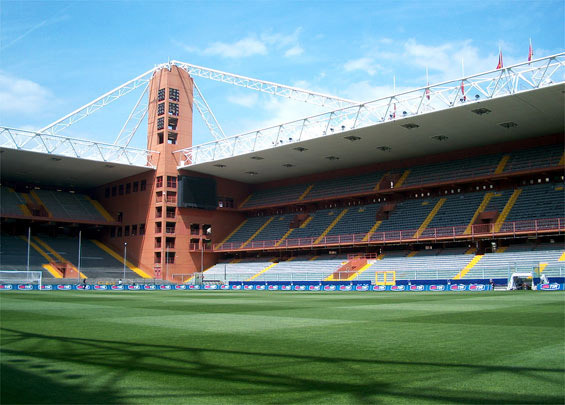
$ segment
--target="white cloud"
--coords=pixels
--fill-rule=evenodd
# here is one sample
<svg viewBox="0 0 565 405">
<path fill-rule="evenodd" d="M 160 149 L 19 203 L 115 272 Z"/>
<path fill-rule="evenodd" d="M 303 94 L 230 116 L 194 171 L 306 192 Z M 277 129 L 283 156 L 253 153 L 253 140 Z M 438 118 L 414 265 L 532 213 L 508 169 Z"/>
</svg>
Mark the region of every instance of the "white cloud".
<svg viewBox="0 0 565 405">
<path fill-rule="evenodd" d="M 286 51 L 285 53 L 285 57 L 293 57 L 301 55 L 304 51 L 302 47 L 298 45 L 296 45 Z"/>
<path fill-rule="evenodd" d="M 402 56 L 409 64 L 423 68 L 428 67 L 432 81 L 442 81 L 455 79 L 464 75 L 470 75 L 494 69 L 498 59 L 496 54 L 481 55 L 478 48 L 472 44 L 471 40 L 462 41 L 446 42 L 436 46 L 430 46 L 419 43 L 413 39 L 409 39 L 404 45 L 404 51 Z"/>
<path fill-rule="evenodd" d="M 259 93 L 248 93 L 250 94 L 240 95 L 231 95 L 227 97 L 227 99 L 230 103 L 250 108 L 255 106 L 257 102 L 259 97 Z"/>
<path fill-rule="evenodd" d="M 30 116 L 40 113 L 53 102 L 53 96 L 49 90 L 30 80 L 19 78 L 0 71 L 0 112 L 7 114 L 16 114 L 19 116 Z"/>
<path fill-rule="evenodd" d="M 252 34 L 246 37 L 233 42 L 226 42 L 218 41 L 211 44 L 204 49 L 185 44 L 176 40 L 172 40 L 172 43 L 190 53 L 197 53 L 225 58 L 230 58 L 235 59 L 267 54 L 271 51 L 275 50 L 283 53 L 285 57 L 293 57 L 301 55 L 304 51 L 299 42 L 299 38 L 302 28 L 299 27 L 293 32 L 289 34 L 275 33 L 263 33 L 259 36 Z"/>
<path fill-rule="evenodd" d="M 265 43 L 253 37 L 247 37 L 233 43 L 215 42 L 203 51 L 204 54 L 218 56 L 226 58 L 239 58 L 257 55 L 263 55 L 267 54 L 267 48 Z"/>
<path fill-rule="evenodd" d="M 344 66 L 345 71 L 349 72 L 358 70 L 367 72 L 368 74 L 372 76 L 377 73 L 378 70 L 382 70 L 382 67 L 377 64 L 373 58 L 369 57 L 363 57 L 357 59 L 351 60 L 345 63 Z"/>
</svg>

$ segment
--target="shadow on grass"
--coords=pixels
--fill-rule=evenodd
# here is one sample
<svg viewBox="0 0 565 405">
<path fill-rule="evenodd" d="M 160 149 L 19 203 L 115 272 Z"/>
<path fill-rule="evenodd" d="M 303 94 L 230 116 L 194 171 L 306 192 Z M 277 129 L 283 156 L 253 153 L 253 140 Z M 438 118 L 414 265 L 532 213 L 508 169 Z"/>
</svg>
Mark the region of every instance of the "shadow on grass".
<svg viewBox="0 0 565 405">
<path fill-rule="evenodd" d="M 74 375 L 61 375 L 51 378 L 51 374 L 61 374 L 62 370 L 50 370 L 48 366 L 40 367 L 31 364 L 30 368 L 41 369 L 40 371 L 26 371 L 16 364 L 7 364 L 3 361 L 0 365 L 0 385 L 1 389 L 0 404 L 82 404 L 117 404 L 125 402 L 118 399 L 117 393 L 113 389 L 108 389 L 103 392 L 94 393 L 72 382 L 80 376 Z"/>
<path fill-rule="evenodd" d="M 503 394 L 469 389 L 452 389 L 438 385 L 431 378 L 423 389 L 404 386 L 401 373 L 395 381 L 382 382 L 362 366 L 399 366 L 405 373 L 425 378 L 425 373 L 437 368 L 438 371 L 452 369 L 454 373 L 466 370 L 473 374 L 507 373 L 531 380 L 561 380 L 565 368 L 514 367 L 486 365 L 342 358 L 335 356 L 323 356 L 200 348 L 159 344 L 135 343 L 112 340 L 67 337 L 25 332 L 2 327 L 2 403 L 110 403 L 168 401 L 175 402 L 214 400 L 223 402 L 272 402 L 276 403 L 323 402 L 338 397 L 352 403 L 376 403 L 384 401 L 425 401 L 496 404 L 503 403 L 563 403 L 563 392 L 553 392 L 542 395 L 507 393 Z M 45 379 L 45 367 L 30 364 L 24 372 L 25 363 L 33 360 L 48 364 L 63 362 L 101 368 L 106 375 L 111 375 L 101 392 L 96 394 L 79 387 L 71 381 L 60 383 L 61 377 Z M 163 381 L 185 381 L 185 384 L 168 389 L 162 385 L 136 387 L 129 383 L 141 374 Z M 337 368 L 349 372 L 347 380 L 336 375 L 294 375 L 291 369 L 299 366 L 311 370 Z M 119 388 L 126 379 L 129 387 L 127 394 Z M 25 390 L 25 396 L 21 397 L 21 390 Z M 14 343 L 18 348 L 10 348 Z"/>
</svg>

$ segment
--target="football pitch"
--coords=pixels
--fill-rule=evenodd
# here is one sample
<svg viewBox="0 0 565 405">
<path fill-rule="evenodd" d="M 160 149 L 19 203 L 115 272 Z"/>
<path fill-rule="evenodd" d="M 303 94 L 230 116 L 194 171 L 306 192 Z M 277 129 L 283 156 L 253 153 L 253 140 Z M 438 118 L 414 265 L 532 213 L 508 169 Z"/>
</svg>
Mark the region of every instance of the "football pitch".
<svg viewBox="0 0 565 405">
<path fill-rule="evenodd" d="M 364 404 L 393 403 L 564 403 L 565 397 L 565 297 L 564 293 L 534 292 L 430 293 L 205 291 L 102 292 L 88 291 L 37 292 L 5 292 L 0 295 L 1 347 L 1 403 L 103 403 L 107 404 L 162 403 L 226 404 L 233 403 L 341 403 Z"/>
</svg>

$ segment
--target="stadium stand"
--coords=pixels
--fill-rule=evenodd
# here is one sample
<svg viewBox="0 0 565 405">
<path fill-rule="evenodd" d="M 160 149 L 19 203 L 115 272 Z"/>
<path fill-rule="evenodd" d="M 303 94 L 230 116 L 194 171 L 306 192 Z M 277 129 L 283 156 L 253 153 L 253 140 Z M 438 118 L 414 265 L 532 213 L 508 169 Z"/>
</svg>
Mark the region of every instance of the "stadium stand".
<svg viewBox="0 0 565 405">
<path fill-rule="evenodd" d="M 14 215 L 18 216 L 23 215 L 30 215 L 29 211 L 26 206 L 26 203 L 22 196 L 11 188 L 4 186 L 0 186 L 0 212 L 2 216 L 10 216 Z"/>
<path fill-rule="evenodd" d="M 47 270 L 45 266 L 53 263 L 70 262 L 74 268 L 78 268 L 78 239 L 65 236 L 49 237 L 45 235 L 32 236 L 30 254 L 30 269 L 42 272 L 45 279 L 63 278 L 63 274 L 52 268 Z M 83 239 L 81 246 L 81 264 L 80 269 L 84 276 L 92 279 L 113 278 L 117 279 L 123 277 L 123 263 L 110 255 L 89 239 Z M 27 238 L 23 236 L 15 236 L 2 233 L 1 238 L 0 256 L 2 268 L 6 270 L 12 270 L 25 271 L 27 264 Z M 126 267 L 126 278 L 131 279 L 141 279 L 139 275 Z"/>
<path fill-rule="evenodd" d="M 0 258 L 2 269 L 6 270 L 25 271 L 27 264 L 27 241 L 25 237 L 9 235 L 0 232 Z M 30 268 L 34 271 L 41 271 L 44 279 L 53 278 L 53 275 L 46 270 L 42 268 L 42 265 L 49 262 L 47 259 L 53 260 L 49 255 L 46 257 L 42 256 L 37 250 L 32 248 L 30 251 Z"/>
<path fill-rule="evenodd" d="M 306 214 L 309 218 L 298 227 L 292 229 L 291 224 L 298 214 L 290 214 L 259 217 L 251 217 L 232 235 L 222 244 L 224 248 L 235 249 L 256 246 L 260 243 L 260 247 L 277 247 L 284 239 L 287 245 L 296 246 L 330 241 L 351 242 L 354 234 L 359 241 L 359 235 L 366 235 L 365 239 L 371 241 L 400 238 L 400 233 L 410 231 L 415 238 L 439 237 L 469 234 L 471 225 L 475 225 L 475 232 L 488 232 L 501 230 L 504 223 L 518 221 L 516 230 L 521 230 L 519 221 L 546 218 L 550 219 L 561 218 L 565 211 L 563 195 L 563 186 L 559 183 L 545 183 L 498 191 L 481 191 L 451 194 L 441 197 L 414 198 L 394 203 L 381 203 L 317 210 Z M 532 227 L 529 222 L 523 227 Z M 389 211 L 383 212 L 385 205 Z"/>
<path fill-rule="evenodd" d="M 562 144 L 542 146 L 508 153 L 500 153 L 490 154 L 469 158 L 415 166 L 407 168 L 410 172 L 400 169 L 387 172 L 373 171 L 369 173 L 356 176 L 339 177 L 311 183 L 304 183 L 270 189 L 263 189 L 253 192 L 248 199 L 241 204 L 241 208 L 247 208 L 281 204 L 302 201 L 308 201 L 354 194 L 360 194 L 375 191 L 385 174 L 391 179 L 397 179 L 396 183 L 392 181 L 394 188 L 407 187 L 467 179 L 491 175 L 556 166 L 559 162 L 563 155 Z M 398 182 L 401 173 L 408 173 L 401 183 Z"/>
<path fill-rule="evenodd" d="M 107 220 L 104 216 L 84 194 L 39 189 L 34 191 L 52 217 L 68 219 L 83 220 L 106 222 Z"/>
<path fill-rule="evenodd" d="M 558 261 L 565 252 L 565 247 L 545 244 L 544 244 L 539 246 L 521 245 L 511 246 L 507 249 L 502 248 L 495 253 L 486 253 L 483 257 L 463 278 L 505 278 L 515 272 L 531 272 L 539 269 L 548 276 L 561 276 L 565 275 L 565 261 Z"/>
<path fill-rule="evenodd" d="M 0 186 L 1 212 L 2 216 L 30 216 L 38 214 L 31 211 L 35 208 L 44 208 L 45 216 L 52 218 L 79 221 L 90 221 L 100 223 L 113 222 L 114 220 L 105 210 L 101 205 L 84 194 L 40 189 L 33 189 L 27 193 L 17 192 L 12 188 L 5 186 Z"/>
</svg>

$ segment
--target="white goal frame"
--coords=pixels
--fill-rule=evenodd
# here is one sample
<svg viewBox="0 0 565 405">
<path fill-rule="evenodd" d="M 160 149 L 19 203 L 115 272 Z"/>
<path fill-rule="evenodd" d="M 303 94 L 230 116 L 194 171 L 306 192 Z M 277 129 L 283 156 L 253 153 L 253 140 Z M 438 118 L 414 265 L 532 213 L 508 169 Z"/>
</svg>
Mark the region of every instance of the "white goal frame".
<svg viewBox="0 0 565 405">
<path fill-rule="evenodd" d="M 40 290 L 42 285 L 42 271 L 0 271 L 0 284 L 32 284 L 37 283 Z"/>
</svg>

